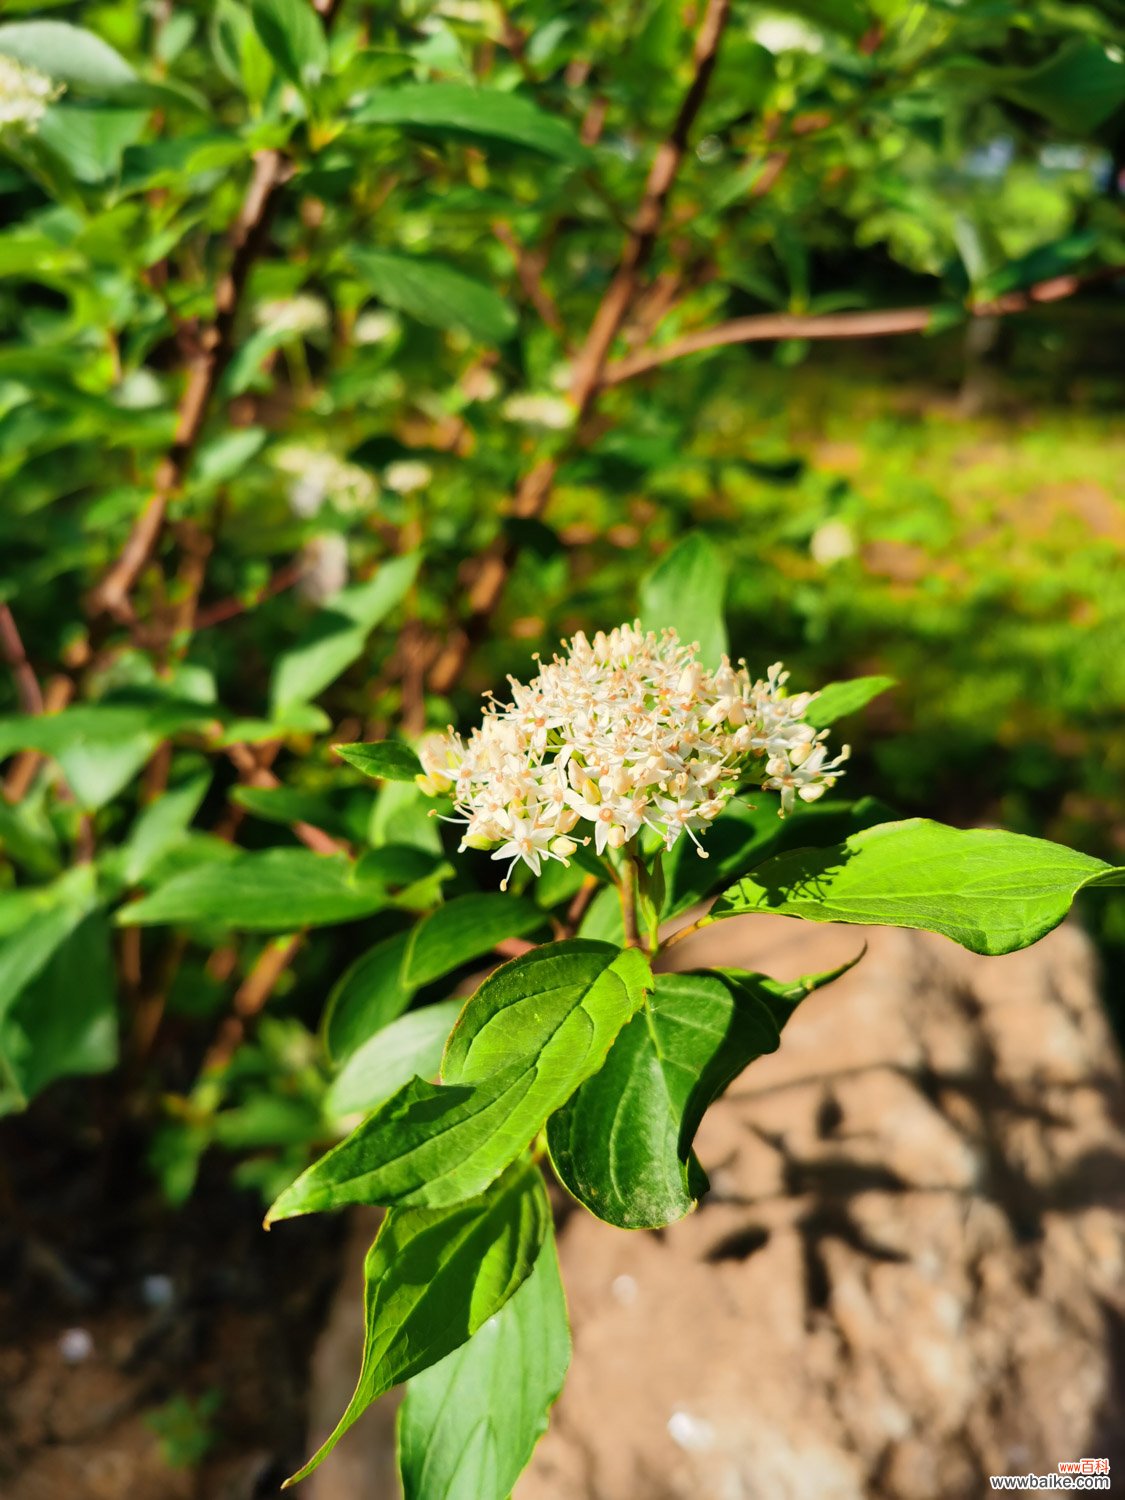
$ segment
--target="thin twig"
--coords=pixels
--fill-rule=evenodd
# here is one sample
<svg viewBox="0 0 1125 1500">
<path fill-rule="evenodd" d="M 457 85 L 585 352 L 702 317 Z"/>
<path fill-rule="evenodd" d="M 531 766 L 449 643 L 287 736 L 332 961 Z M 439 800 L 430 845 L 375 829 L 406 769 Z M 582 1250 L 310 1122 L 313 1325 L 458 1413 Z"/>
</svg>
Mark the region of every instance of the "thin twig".
<svg viewBox="0 0 1125 1500">
<path fill-rule="evenodd" d="M 250 184 L 230 237 L 232 249 L 231 263 L 216 288 L 214 321 L 200 336 L 179 406 L 172 447 L 158 467 L 151 496 L 133 528 L 119 557 L 92 593 L 89 604 L 93 614 L 107 613 L 127 623 L 135 618 L 128 594 L 157 546 L 169 502 L 183 484 L 219 382 L 233 354 L 236 318 L 251 268 L 264 245 L 278 190 L 291 174 L 291 166 L 278 150 L 268 149 L 256 153 Z"/>
<path fill-rule="evenodd" d="M 261 1011 L 304 940 L 303 932 L 272 939 L 262 951 L 235 994 L 232 1003 L 232 1013 L 225 1018 L 214 1041 L 206 1054 L 201 1071 L 203 1075 L 221 1070 L 228 1064 L 244 1038 L 248 1022 Z"/>
<path fill-rule="evenodd" d="M 660 943 L 658 951 L 662 952 L 675 945 L 712 923 L 715 919 L 708 913 L 674 932 Z"/>
<path fill-rule="evenodd" d="M 888 336 L 925 332 L 932 326 L 939 309 L 925 305 L 903 308 L 821 315 L 768 314 L 733 320 L 716 327 L 698 330 L 659 347 L 642 350 L 606 366 L 602 376 L 602 386 L 613 386 L 687 355 L 736 344 L 790 339 L 827 340 Z M 1069 275 L 1052 278 L 994 300 L 968 305 L 965 312 L 972 317 L 995 317 L 1021 313 L 1042 304 L 1064 300 L 1089 287 L 1125 275 L 1125 264 L 1105 268 L 1085 276 Z"/>
<path fill-rule="evenodd" d="M 668 198 L 686 154 L 692 130 L 707 91 L 730 10 L 730 0 L 710 0 L 694 45 L 694 73 L 668 137 L 658 148 L 617 269 L 597 309 L 573 369 L 570 396 L 577 410 L 576 431 L 577 438 L 596 404 L 609 351 L 629 312 L 662 225 Z M 430 685 L 435 693 L 447 693 L 456 685 L 473 646 L 482 638 L 501 599 L 516 552 L 509 538 L 499 538 L 483 556 L 470 596 L 470 617 L 465 627 L 452 635 L 431 670 Z M 559 466 L 558 456 L 540 460 L 520 481 L 512 501 L 511 513 L 520 518 L 536 519 L 546 507 Z"/>
<path fill-rule="evenodd" d="M 36 674 L 27 658 L 22 639 L 9 604 L 0 602 L 0 652 L 12 673 L 20 706 L 25 714 L 40 715 L 44 708 L 43 694 Z"/>
<path fill-rule="evenodd" d="M 625 947 L 632 948 L 639 947 L 636 904 L 637 886 L 637 872 L 634 858 L 630 855 L 625 858 L 622 864 L 619 889 L 622 913 Z"/>
</svg>

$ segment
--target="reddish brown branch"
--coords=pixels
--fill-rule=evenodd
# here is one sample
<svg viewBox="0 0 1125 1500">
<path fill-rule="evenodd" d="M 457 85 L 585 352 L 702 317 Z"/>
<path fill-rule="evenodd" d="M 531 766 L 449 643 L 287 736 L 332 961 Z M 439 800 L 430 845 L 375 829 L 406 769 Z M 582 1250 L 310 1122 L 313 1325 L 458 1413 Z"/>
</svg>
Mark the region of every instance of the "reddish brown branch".
<svg viewBox="0 0 1125 1500">
<path fill-rule="evenodd" d="M 245 1036 L 247 1024 L 265 1005 L 281 977 L 302 944 L 305 935 L 298 933 L 270 941 L 262 951 L 235 994 L 232 1004 L 232 1014 L 225 1018 L 203 1064 L 203 1074 L 220 1070 L 228 1064 Z"/>
<path fill-rule="evenodd" d="M 305 570 L 300 560 L 294 560 L 278 569 L 262 588 L 258 590 L 252 599 L 246 600 L 235 597 L 215 602 L 199 609 L 195 616 L 194 627 L 196 631 L 210 628 L 258 607 L 269 599 L 291 588 L 299 582 Z"/>
<path fill-rule="evenodd" d="M 0 603 L 0 652 L 12 673 L 20 706 L 24 713 L 36 715 L 43 712 L 44 705 L 43 696 L 37 676 L 26 655 L 23 642 L 10 607 L 7 603 Z"/>
<path fill-rule="evenodd" d="M 90 604 L 93 613 L 107 613 L 122 621 L 133 620 L 129 592 L 157 546 L 169 501 L 182 486 L 217 387 L 234 351 L 235 322 L 249 273 L 266 240 L 277 192 L 292 170 L 279 151 L 269 149 L 256 153 L 251 179 L 241 209 L 230 236 L 232 253 L 229 266 L 217 287 L 213 323 L 200 334 L 178 410 L 172 446 L 158 468 L 151 495 L 116 561 L 91 595 Z"/>
<path fill-rule="evenodd" d="M 570 394 L 581 415 L 585 415 L 595 397 L 612 343 L 622 326 L 639 285 L 641 275 L 653 251 L 663 220 L 667 200 L 688 148 L 691 131 L 703 102 L 716 62 L 723 32 L 729 16 L 730 0 L 710 0 L 694 48 L 694 74 L 669 135 L 657 150 L 637 213 L 619 265 L 595 315 L 582 350 L 574 367 Z"/>
<path fill-rule="evenodd" d="M 932 326 L 937 308 L 917 306 L 893 309 L 807 316 L 782 314 L 770 314 L 739 319 L 712 328 L 698 330 L 659 347 L 642 350 L 608 366 L 603 373 L 602 386 L 613 386 L 687 355 L 736 344 L 789 339 L 828 340 L 887 336 L 924 332 Z M 1075 275 L 1055 277 L 994 300 L 970 305 L 965 310 L 972 317 L 1004 316 L 1023 312 L 1037 305 L 1066 299 L 1089 286 L 1125 275 L 1125 264 L 1101 269 L 1084 277 Z"/>
<path fill-rule="evenodd" d="M 616 272 L 593 319 L 573 369 L 570 396 L 576 407 L 578 424 L 589 416 L 597 400 L 608 354 L 628 315 L 663 222 L 668 198 L 688 149 L 691 132 L 701 107 L 717 60 L 719 46 L 730 11 L 730 0 L 709 0 L 695 43 L 693 76 L 667 139 L 658 148 Z M 465 628 L 451 636 L 431 671 L 430 683 L 435 692 L 446 693 L 456 684 L 473 645 L 482 637 L 501 597 L 514 560 L 514 550 L 508 539 L 500 539 L 483 555 L 470 595 L 470 617 Z M 522 479 L 513 498 L 511 512 L 522 519 L 539 517 L 547 503 L 559 465 L 557 457 L 540 460 Z"/>
<path fill-rule="evenodd" d="M 530 250 L 520 245 L 509 226 L 500 220 L 492 225 L 494 235 L 513 257 L 517 278 L 524 295 L 547 327 L 558 336 L 563 336 L 564 327 L 559 311 L 542 278 L 546 263 L 546 253 L 542 250 Z"/>
</svg>

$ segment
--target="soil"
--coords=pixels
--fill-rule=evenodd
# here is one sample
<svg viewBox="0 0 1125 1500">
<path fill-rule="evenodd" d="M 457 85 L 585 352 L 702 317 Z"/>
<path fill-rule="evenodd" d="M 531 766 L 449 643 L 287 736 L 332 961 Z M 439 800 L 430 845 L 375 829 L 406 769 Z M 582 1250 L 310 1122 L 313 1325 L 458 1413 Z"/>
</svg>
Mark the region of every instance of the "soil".
<svg viewBox="0 0 1125 1500">
<path fill-rule="evenodd" d="M 0 1234 L 0 1493 L 8 1500 L 242 1500 L 275 1493 L 304 1456 L 309 1359 L 339 1272 L 340 1224 L 326 1216 L 289 1227 L 284 1243 L 262 1231 L 259 1200 L 230 1186 L 220 1162 L 212 1165 L 189 1206 L 174 1211 L 163 1201 L 133 1140 L 106 1141 L 94 1123 L 76 1133 L 73 1115 L 85 1113 L 98 1085 L 56 1090 L 27 1116 L 3 1122 L 2 1158 L 9 1177 Z"/>
</svg>

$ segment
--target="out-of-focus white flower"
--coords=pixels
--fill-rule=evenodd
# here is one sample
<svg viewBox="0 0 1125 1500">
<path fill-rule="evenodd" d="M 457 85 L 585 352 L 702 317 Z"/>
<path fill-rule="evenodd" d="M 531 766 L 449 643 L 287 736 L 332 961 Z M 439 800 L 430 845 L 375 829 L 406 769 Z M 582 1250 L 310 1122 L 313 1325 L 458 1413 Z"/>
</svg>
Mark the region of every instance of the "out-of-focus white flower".
<svg viewBox="0 0 1125 1500">
<path fill-rule="evenodd" d="M 450 795 L 464 831 L 462 847 L 490 849 L 512 869 L 521 859 L 537 876 L 547 858 L 568 862 L 577 842 L 593 842 L 598 855 L 629 843 L 646 827 L 657 833 L 669 850 L 685 833 L 705 857 L 697 835 L 708 827 L 746 779 L 780 792 L 782 814 L 797 800 L 814 801 L 835 783 L 848 749 L 829 761 L 825 736 L 803 720 L 814 695 L 786 695 L 787 673 L 776 663 L 762 680 L 752 681 L 744 664 L 732 665 L 727 657 L 713 673 L 670 629 L 659 637 L 634 623 L 588 639 L 581 632 L 526 685 L 511 679 L 512 702 L 489 705 L 480 724 L 465 741 L 453 731 L 428 737 L 418 749 L 424 772 L 418 784 L 428 795 Z"/>
<path fill-rule="evenodd" d="M 501 408 L 502 415 L 508 421 L 550 430 L 564 431 L 573 424 L 576 416 L 576 408 L 565 398 L 547 393 L 521 392 L 508 396 Z"/>
<path fill-rule="evenodd" d="M 383 477 L 385 486 L 398 494 L 406 494 L 426 487 L 431 483 L 433 476 L 431 466 L 420 460 L 402 459 L 390 463 L 384 471 Z"/>
<path fill-rule="evenodd" d="M 756 21 L 751 29 L 751 35 L 762 46 L 776 55 L 789 51 L 800 51 L 810 53 L 820 52 L 823 47 L 823 38 L 819 33 L 795 17 L 783 16 L 767 16 Z"/>
<path fill-rule="evenodd" d="M 300 555 L 301 575 L 297 590 L 305 600 L 316 605 L 323 605 L 347 585 L 349 575 L 347 539 L 341 534 L 334 532 L 314 537 L 305 543 Z"/>
<path fill-rule="evenodd" d="M 367 471 L 326 451 L 298 445 L 284 445 L 273 452 L 273 462 L 282 472 L 293 477 L 288 492 L 289 505 L 294 514 L 305 519 L 315 516 L 329 499 L 340 511 L 360 511 L 372 505 L 378 493 L 375 480 Z"/>
<path fill-rule="evenodd" d="M 853 556 L 856 550 L 855 538 L 849 526 L 843 521 L 837 519 L 824 522 L 812 535 L 809 548 L 812 559 L 823 567 Z"/>
<path fill-rule="evenodd" d="M 361 313 L 356 320 L 353 332 L 354 341 L 361 345 L 369 345 L 381 342 L 398 332 L 401 326 L 400 321 L 394 313 L 380 308 L 370 308 Z"/>
<path fill-rule="evenodd" d="M 35 131 L 47 108 L 63 91 L 63 86 L 35 68 L 21 63 L 7 55 L 0 53 L 0 129 L 9 126 L 17 126 L 30 133 Z"/>
<path fill-rule="evenodd" d="M 255 310 L 255 320 L 259 327 L 300 336 L 321 331 L 328 326 L 329 312 L 326 303 L 320 298 L 310 293 L 299 293 L 289 298 L 272 300 L 259 304 Z"/>
</svg>

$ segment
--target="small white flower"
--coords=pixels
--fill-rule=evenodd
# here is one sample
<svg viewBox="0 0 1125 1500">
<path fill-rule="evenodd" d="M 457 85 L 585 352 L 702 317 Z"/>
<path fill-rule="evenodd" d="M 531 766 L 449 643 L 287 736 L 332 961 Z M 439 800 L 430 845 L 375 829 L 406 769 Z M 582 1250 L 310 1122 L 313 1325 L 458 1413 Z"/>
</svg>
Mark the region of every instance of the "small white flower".
<svg viewBox="0 0 1125 1500">
<path fill-rule="evenodd" d="M 789 51 L 800 51 L 808 53 L 819 53 L 823 48 L 823 38 L 819 33 L 797 18 L 785 16 L 767 16 L 756 21 L 751 29 L 751 35 L 760 45 L 776 55 Z"/>
<path fill-rule="evenodd" d="M 598 856 L 628 844 L 647 826 L 671 849 L 685 833 L 704 855 L 699 839 L 747 779 L 779 792 L 783 814 L 799 799 L 812 802 L 834 783 L 848 750 L 829 761 L 825 736 L 803 720 L 814 695 L 786 695 L 787 673 L 775 663 L 761 681 L 727 659 L 713 673 L 669 630 L 660 637 L 628 625 L 588 638 L 580 633 L 526 685 L 511 678 L 511 703 L 490 705 L 466 741 L 452 731 L 427 738 L 418 749 L 424 772 L 417 782 L 428 795 L 450 794 L 455 821 L 464 825 L 462 847 L 493 849 L 493 858 L 510 862 L 505 883 L 520 860 L 538 876 L 545 859 L 570 860 L 578 843 L 592 841 Z"/>
<path fill-rule="evenodd" d="M 33 67 L 25 65 L 0 52 L 0 129 L 9 126 L 18 126 L 30 134 L 36 130 L 48 107 L 63 91 L 63 86 Z"/>
<path fill-rule="evenodd" d="M 421 460 L 402 459 L 388 464 L 383 475 L 384 483 L 388 489 L 400 494 L 406 494 L 425 488 L 431 483 L 433 476 L 430 466 Z"/>
<path fill-rule="evenodd" d="M 812 559 L 823 567 L 853 556 L 856 550 L 855 538 L 849 526 L 840 519 L 825 521 L 811 536 L 809 549 Z"/>
<path fill-rule="evenodd" d="M 254 314 L 257 325 L 277 332 L 303 336 L 307 334 L 321 331 L 329 325 L 329 311 L 325 301 L 310 293 L 299 293 L 289 298 L 272 300 L 258 305 Z"/>
<path fill-rule="evenodd" d="M 551 430 L 563 431 L 572 426 L 576 416 L 576 408 L 565 398 L 547 393 L 521 392 L 509 396 L 502 405 L 501 412 L 506 421 Z"/>
<path fill-rule="evenodd" d="M 377 344 L 397 333 L 401 326 L 400 321 L 394 313 L 380 308 L 371 308 L 358 315 L 352 332 L 355 343 L 362 345 Z"/>
<path fill-rule="evenodd" d="M 377 487 L 374 479 L 367 471 L 324 450 L 293 444 L 287 444 L 273 451 L 272 458 L 277 468 L 293 478 L 288 491 L 289 506 L 295 515 L 306 519 L 315 516 L 329 500 L 339 511 L 354 512 L 367 510 L 377 498 Z"/>
</svg>

